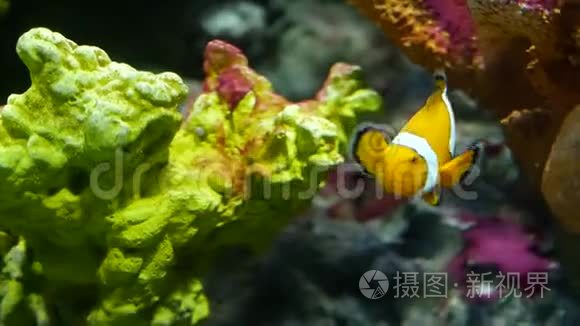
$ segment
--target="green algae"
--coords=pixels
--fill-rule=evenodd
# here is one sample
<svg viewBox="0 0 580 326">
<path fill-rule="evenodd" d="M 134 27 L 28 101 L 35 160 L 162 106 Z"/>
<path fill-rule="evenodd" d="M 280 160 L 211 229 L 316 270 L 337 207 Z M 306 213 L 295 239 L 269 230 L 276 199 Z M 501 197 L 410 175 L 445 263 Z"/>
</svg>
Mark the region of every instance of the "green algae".
<svg viewBox="0 0 580 326">
<path fill-rule="evenodd" d="M 9 10 L 10 6 L 10 2 L 7 0 L 0 0 L 0 18 Z"/>
<path fill-rule="evenodd" d="M 172 73 L 155 74 L 136 70 L 128 65 L 114 62 L 99 48 L 79 45 L 48 29 L 36 28 L 23 35 L 18 41 L 17 52 L 30 71 L 32 85 L 24 94 L 10 96 L 0 116 L 0 228 L 23 239 L 5 254 L 4 271 L 28 266 L 25 272 L 36 276 L 32 286 L 7 271 L 0 293 L 1 321 L 31 319 L 40 323 L 52 317 L 45 307 L 64 302 L 84 302 L 68 313 L 90 325 L 193 325 L 210 315 L 210 303 L 203 290 L 202 279 L 221 249 L 231 246 L 262 250 L 291 219 L 307 206 L 329 168 L 343 161 L 341 153 L 359 112 L 378 110 L 381 104 L 378 94 L 365 88 L 358 68 L 342 64 L 334 66 L 325 86 L 314 100 L 294 104 L 277 95 L 268 81 L 249 68 L 246 58 L 234 47 L 222 42 L 210 42 L 206 52 L 206 90 L 193 103 L 185 121 L 177 109 L 189 91 L 180 78 Z M 26 246 L 33 258 L 17 263 L 10 258 L 18 246 Z"/>
</svg>

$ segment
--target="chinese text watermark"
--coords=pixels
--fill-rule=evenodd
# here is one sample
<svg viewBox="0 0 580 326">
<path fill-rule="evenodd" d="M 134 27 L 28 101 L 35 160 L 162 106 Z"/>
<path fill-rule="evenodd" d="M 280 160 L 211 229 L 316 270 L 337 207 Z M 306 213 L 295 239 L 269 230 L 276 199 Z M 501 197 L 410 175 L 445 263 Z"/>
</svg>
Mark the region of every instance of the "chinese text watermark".
<svg viewBox="0 0 580 326">
<path fill-rule="evenodd" d="M 449 289 L 454 288 L 461 289 L 467 299 L 501 299 L 510 297 L 521 298 L 543 297 L 549 290 L 549 272 L 507 273 L 500 272 L 496 274 L 489 272 L 478 273 L 471 271 L 466 274 L 463 282 L 449 282 L 448 272 L 397 272 L 389 278 L 379 270 L 369 270 L 362 275 L 359 281 L 359 288 L 364 296 L 370 299 L 380 299 L 389 292 L 392 298 L 447 298 Z"/>
</svg>

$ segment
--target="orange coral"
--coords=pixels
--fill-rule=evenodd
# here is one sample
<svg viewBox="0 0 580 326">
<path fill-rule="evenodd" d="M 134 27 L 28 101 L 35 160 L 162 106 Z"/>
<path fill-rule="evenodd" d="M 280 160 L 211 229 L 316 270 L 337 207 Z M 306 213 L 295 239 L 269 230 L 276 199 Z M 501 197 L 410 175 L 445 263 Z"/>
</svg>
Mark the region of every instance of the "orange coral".
<svg viewBox="0 0 580 326">
<path fill-rule="evenodd" d="M 384 0 L 351 0 L 352 3 L 358 6 L 368 15 L 380 24 L 387 33 L 400 45 L 406 48 L 409 55 L 414 59 L 432 66 L 480 66 L 481 58 L 478 53 L 474 36 L 474 27 L 467 6 L 458 5 L 457 1 L 453 0 L 426 1 L 416 0 L 396 1 Z M 447 10 L 451 7 L 455 10 Z"/>
<path fill-rule="evenodd" d="M 444 65 L 448 68 L 452 86 L 463 88 L 479 98 L 485 106 L 492 108 L 500 119 L 509 115 L 514 109 L 546 106 L 553 110 L 568 111 L 575 104 L 580 102 L 580 95 L 572 89 L 580 82 L 579 7 L 569 1 L 543 0 L 507 0 L 503 1 L 471 0 L 423 0 L 401 1 L 373 0 L 348 0 L 380 25 L 383 29 L 408 55 L 414 61 L 430 69 Z"/>
</svg>

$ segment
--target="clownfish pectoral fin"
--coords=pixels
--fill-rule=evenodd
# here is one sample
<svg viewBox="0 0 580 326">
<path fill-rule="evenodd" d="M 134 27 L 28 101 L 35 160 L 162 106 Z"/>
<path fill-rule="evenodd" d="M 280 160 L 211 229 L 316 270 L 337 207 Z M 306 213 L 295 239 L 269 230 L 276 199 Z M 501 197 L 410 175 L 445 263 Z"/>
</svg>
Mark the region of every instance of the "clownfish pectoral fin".
<svg viewBox="0 0 580 326">
<path fill-rule="evenodd" d="M 384 126 L 375 124 L 366 123 L 360 125 L 355 131 L 351 139 L 350 150 L 351 158 L 363 168 L 365 172 L 372 175 L 375 172 L 377 163 L 382 161 L 384 155 L 390 142 L 392 132 Z"/>
<path fill-rule="evenodd" d="M 433 206 L 437 206 L 440 204 L 441 198 L 441 189 L 439 185 L 438 185 L 430 192 L 423 195 L 423 200 L 429 204 Z"/>
<path fill-rule="evenodd" d="M 479 164 L 477 164 L 483 149 L 483 142 L 476 142 L 467 148 L 467 150 L 443 165 L 440 169 L 440 178 L 442 187 L 450 188 L 463 181 L 465 177 L 475 170 L 472 169 Z"/>
</svg>

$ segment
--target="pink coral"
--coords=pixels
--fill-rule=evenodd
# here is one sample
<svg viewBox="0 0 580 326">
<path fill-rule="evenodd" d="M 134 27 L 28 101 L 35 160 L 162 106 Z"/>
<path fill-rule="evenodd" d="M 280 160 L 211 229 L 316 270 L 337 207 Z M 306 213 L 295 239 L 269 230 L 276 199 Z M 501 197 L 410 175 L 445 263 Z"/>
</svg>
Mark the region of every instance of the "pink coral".
<svg viewBox="0 0 580 326">
<path fill-rule="evenodd" d="M 474 26 L 465 1 L 449 0 L 407 0 L 403 1 L 377 0 L 373 1 L 367 0 L 351 0 L 352 3 L 377 20 L 388 34 L 395 36 L 395 41 L 406 48 L 411 56 L 420 61 L 433 60 L 440 64 L 466 66 L 478 65 L 479 57 L 476 44 Z"/>
<path fill-rule="evenodd" d="M 257 100 L 256 107 L 256 112 L 261 112 L 269 108 L 276 107 L 281 108 L 289 102 L 281 96 L 272 91 L 270 82 L 263 76 L 259 75 L 249 67 L 248 60 L 241 50 L 232 45 L 220 40 L 213 40 L 207 44 L 204 56 L 204 70 L 207 77 L 203 86 L 203 92 L 217 91 L 220 96 L 227 102 L 232 110 L 236 107 L 239 102 L 249 91 L 253 90 Z"/>
<path fill-rule="evenodd" d="M 475 26 L 468 7 L 465 1 L 457 0 L 425 0 L 424 5 L 429 11 L 431 16 L 438 24 L 448 38 L 449 43 L 448 54 L 454 57 L 473 58 L 472 60 L 479 60 L 475 40 Z"/>
<path fill-rule="evenodd" d="M 208 77 L 203 89 L 206 91 L 217 90 L 218 94 L 228 102 L 231 109 L 235 108 L 239 102 L 252 88 L 252 80 L 249 79 L 248 72 L 243 69 L 247 69 L 248 63 L 247 59 L 241 51 L 236 47 L 230 44 L 217 40 L 215 40 L 207 44 L 205 55 L 204 69 Z"/>
<path fill-rule="evenodd" d="M 235 68 L 231 68 L 222 72 L 218 78 L 218 85 L 217 90 L 220 95 L 228 102 L 230 108 L 235 108 L 238 104 L 241 99 L 252 89 L 252 84 L 241 74 L 239 70 Z"/>
<path fill-rule="evenodd" d="M 506 286 L 505 280 L 501 280 L 498 276 L 511 274 L 517 277 L 518 283 L 512 284 L 514 288 L 507 290 L 518 291 L 525 296 L 532 296 L 540 293 L 539 287 L 543 284 L 534 284 L 533 277 L 539 273 L 547 273 L 558 265 L 553 261 L 538 254 L 540 239 L 538 235 L 524 229 L 523 225 L 497 218 L 468 217 L 463 219 L 476 222 L 473 227 L 464 232 L 463 237 L 465 245 L 463 250 L 450 262 L 448 269 L 451 279 L 463 289 L 467 298 L 477 301 L 491 301 L 502 298 L 506 293 L 499 292 L 499 286 Z M 474 293 L 473 284 L 470 275 L 482 276 L 475 271 L 486 267 L 493 267 L 502 274 L 496 275 L 495 281 L 502 284 L 496 283 L 491 290 L 481 293 Z"/>
</svg>

